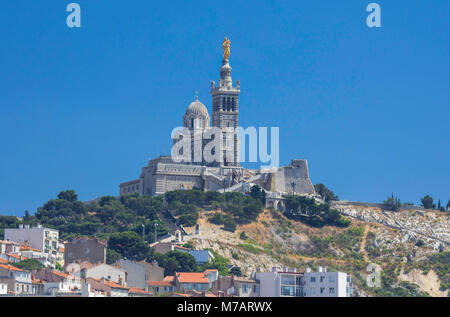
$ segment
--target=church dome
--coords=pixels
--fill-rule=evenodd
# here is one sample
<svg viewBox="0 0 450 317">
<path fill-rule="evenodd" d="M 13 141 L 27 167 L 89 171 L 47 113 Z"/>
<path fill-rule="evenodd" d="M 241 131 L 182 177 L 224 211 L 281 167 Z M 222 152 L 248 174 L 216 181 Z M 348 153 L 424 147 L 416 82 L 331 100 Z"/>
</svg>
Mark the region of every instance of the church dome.
<svg viewBox="0 0 450 317">
<path fill-rule="evenodd" d="M 209 127 L 210 118 L 207 109 L 204 104 L 199 101 L 197 96 L 196 100 L 189 105 L 183 118 L 184 126 L 191 129 L 198 128 L 204 129 Z"/>
<path fill-rule="evenodd" d="M 186 116 L 193 115 L 195 116 L 202 115 L 206 117 L 210 117 L 209 116 L 207 109 L 203 103 L 201 103 L 197 98 L 195 101 L 190 104 L 186 111 Z"/>
</svg>

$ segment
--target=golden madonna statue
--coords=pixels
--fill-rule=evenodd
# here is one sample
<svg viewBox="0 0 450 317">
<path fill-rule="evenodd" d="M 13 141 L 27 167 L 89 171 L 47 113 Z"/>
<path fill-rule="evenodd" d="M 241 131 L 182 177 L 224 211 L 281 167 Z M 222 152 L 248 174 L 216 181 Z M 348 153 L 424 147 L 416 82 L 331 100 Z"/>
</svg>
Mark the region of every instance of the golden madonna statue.
<svg viewBox="0 0 450 317">
<path fill-rule="evenodd" d="M 227 37 L 225 37 L 222 45 L 223 47 L 223 59 L 225 60 L 229 60 L 230 54 L 230 40 L 227 39 Z"/>
</svg>

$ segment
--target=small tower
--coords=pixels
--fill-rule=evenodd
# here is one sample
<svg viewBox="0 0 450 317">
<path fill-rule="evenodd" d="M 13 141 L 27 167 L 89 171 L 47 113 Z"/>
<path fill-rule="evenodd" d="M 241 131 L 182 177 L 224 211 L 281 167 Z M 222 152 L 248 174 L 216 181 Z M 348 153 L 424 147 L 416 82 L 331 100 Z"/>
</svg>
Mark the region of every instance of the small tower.
<svg viewBox="0 0 450 317">
<path fill-rule="evenodd" d="M 226 128 L 231 128 L 237 131 L 238 126 L 239 106 L 240 83 L 238 79 L 234 87 L 231 76 L 231 66 L 229 65 L 230 49 L 230 41 L 225 37 L 223 44 L 223 58 L 222 65 L 220 69 L 220 79 L 217 87 L 214 81 L 211 82 L 212 110 L 212 126 L 223 129 L 224 137 L 225 140 Z M 237 133 L 234 133 L 231 143 L 226 146 L 233 151 L 233 161 L 229 163 L 226 159 L 226 148 L 224 148 L 223 166 L 239 166 L 239 142 Z"/>
</svg>

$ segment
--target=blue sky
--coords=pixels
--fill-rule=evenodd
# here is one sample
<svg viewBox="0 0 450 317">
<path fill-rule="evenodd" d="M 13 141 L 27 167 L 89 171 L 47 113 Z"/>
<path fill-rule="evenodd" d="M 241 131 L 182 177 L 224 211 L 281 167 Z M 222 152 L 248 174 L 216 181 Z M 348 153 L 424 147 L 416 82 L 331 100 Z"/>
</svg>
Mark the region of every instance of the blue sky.
<svg viewBox="0 0 450 317">
<path fill-rule="evenodd" d="M 134 1 L 78 0 L 82 10 L 82 28 L 73 30 L 66 26 L 66 7 L 70 1 L 32 1 L 19 0 L 3 2 L 0 15 L 0 214 L 23 215 L 25 209 L 35 212 L 38 207 L 64 189 L 75 189 L 83 201 L 106 194 L 117 195 L 118 183 L 139 177 L 140 169 L 152 158 L 171 151 L 170 131 L 182 123 L 182 115 L 199 90 L 199 98 L 210 110 L 209 81 L 218 80 L 223 36 L 231 38 L 231 61 L 233 80 L 241 79 L 240 126 L 280 126 L 280 161 L 284 166 L 294 158 L 308 159 L 312 183 L 325 183 L 343 199 L 380 202 L 393 192 L 405 202 L 418 202 L 427 193 L 446 202 L 450 197 L 450 97 L 450 40 L 450 1 L 378 1 L 382 9 L 382 28 L 371 29 L 366 26 L 366 7 L 371 1 L 352 0 L 290 1 Z"/>
</svg>

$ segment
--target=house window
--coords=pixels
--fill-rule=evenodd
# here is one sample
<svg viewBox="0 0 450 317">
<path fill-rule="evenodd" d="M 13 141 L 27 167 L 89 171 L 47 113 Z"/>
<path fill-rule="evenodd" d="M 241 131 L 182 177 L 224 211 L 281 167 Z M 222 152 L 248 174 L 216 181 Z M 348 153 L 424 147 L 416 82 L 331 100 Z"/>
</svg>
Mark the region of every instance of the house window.
<svg viewBox="0 0 450 317">
<path fill-rule="evenodd" d="M 329 278 L 329 282 L 332 283 L 336 282 L 335 281 L 335 277 L 334 276 L 330 276 Z"/>
<path fill-rule="evenodd" d="M 248 291 L 248 285 L 247 284 L 243 284 L 242 287 L 244 293 L 247 293 Z"/>
<path fill-rule="evenodd" d="M 316 277 L 311 277 L 311 282 L 314 283 L 316 282 Z"/>
<path fill-rule="evenodd" d="M 256 293 L 257 291 L 257 286 L 255 285 L 253 285 L 253 293 Z"/>
<path fill-rule="evenodd" d="M 334 288 L 330 288 L 329 290 L 329 294 L 335 294 L 335 289 Z"/>
<path fill-rule="evenodd" d="M 320 282 L 323 283 L 325 279 L 325 276 L 320 276 Z"/>
<path fill-rule="evenodd" d="M 321 287 L 320 290 L 320 294 L 323 294 L 325 290 L 325 288 Z"/>
</svg>

